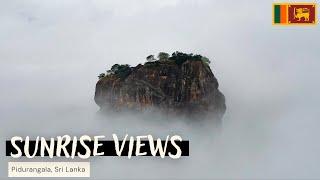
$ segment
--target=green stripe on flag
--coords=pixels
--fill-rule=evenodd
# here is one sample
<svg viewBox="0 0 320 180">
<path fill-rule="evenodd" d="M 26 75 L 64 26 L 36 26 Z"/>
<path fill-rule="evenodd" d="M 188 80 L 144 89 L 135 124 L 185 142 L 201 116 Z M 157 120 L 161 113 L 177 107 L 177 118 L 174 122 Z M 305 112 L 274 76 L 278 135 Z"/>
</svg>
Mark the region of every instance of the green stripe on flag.
<svg viewBox="0 0 320 180">
<path fill-rule="evenodd" d="M 280 23 L 280 5 L 275 5 L 274 8 L 274 23 Z"/>
</svg>

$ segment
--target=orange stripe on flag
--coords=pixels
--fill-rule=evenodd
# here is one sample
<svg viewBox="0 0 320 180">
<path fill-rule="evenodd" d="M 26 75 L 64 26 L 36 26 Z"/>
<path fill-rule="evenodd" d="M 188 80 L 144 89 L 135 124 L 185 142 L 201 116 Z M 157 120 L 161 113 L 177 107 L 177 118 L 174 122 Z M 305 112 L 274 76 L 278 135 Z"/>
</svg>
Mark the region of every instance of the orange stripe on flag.
<svg viewBox="0 0 320 180">
<path fill-rule="evenodd" d="M 280 17 L 281 19 L 280 21 L 283 25 L 283 23 L 287 23 L 287 5 L 281 5 L 280 8 L 280 13 L 281 13 Z"/>
</svg>

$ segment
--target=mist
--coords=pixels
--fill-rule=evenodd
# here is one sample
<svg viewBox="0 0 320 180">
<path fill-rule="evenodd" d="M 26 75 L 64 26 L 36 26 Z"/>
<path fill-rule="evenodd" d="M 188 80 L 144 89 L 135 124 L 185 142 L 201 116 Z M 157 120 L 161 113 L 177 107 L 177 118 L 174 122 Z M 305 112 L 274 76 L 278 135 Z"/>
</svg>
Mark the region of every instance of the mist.
<svg viewBox="0 0 320 180">
<path fill-rule="evenodd" d="M 91 177 L 96 178 L 123 178 L 127 179 L 154 178 L 283 178 L 320 178 L 320 144 L 316 141 L 320 137 L 319 126 L 319 86 L 320 68 L 318 45 L 319 41 L 319 25 L 310 27 L 276 27 L 271 25 L 272 1 L 257 2 L 245 1 L 175 1 L 89 1 L 1 1 L 0 6 L 0 90 L 0 117 L 1 121 L 0 140 L 4 142 L 13 136 L 35 136 L 53 137 L 66 134 L 72 135 L 106 135 L 109 139 L 114 132 L 121 138 L 126 134 L 133 135 L 141 135 L 152 134 L 155 138 L 178 134 L 185 140 L 190 140 L 190 156 L 174 160 L 168 158 L 162 159 L 158 157 L 134 157 L 130 160 L 125 157 L 99 157 L 91 158 Z M 114 63 L 136 65 L 144 62 L 146 56 L 162 51 L 170 53 L 177 51 L 202 54 L 211 60 L 211 67 L 220 84 L 219 88 L 226 97 L 227 111 L 223 119 L 223 125 L 218 133 L 211 124 L 186 121 L 182 119 L 166 119 L 159 115 L 132 116 L 124 113 L 118 116 L 101 117 L 96 113 L 99 109 L 93 99 L 98 74 L 110 68 Z M 7 177 L 7 162 L 13 160 L 9 157 L 1 156 L 0 169 L 1 177 Z M 4 143 L 0 144 L 0 154 L 5 154 Z M 64 161 L 63 157 L 54 161 Z M 43 161 L 39 158 L 33 161 Z"/>
</svg>

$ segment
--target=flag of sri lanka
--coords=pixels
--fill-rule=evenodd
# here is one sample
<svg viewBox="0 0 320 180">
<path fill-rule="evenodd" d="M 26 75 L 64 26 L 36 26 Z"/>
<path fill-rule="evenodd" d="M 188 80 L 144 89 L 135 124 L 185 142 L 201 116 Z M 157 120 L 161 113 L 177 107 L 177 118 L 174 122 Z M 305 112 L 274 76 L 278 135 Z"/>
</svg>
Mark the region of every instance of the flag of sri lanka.
<svg viewBox="0 0 320 180">
<path fill-rule="evenodd" d="M 316 3 L 277 3 L 273 4 L 273 24 L 278 25 L 290 25 L 297 24 L 295 25 L 312 24 L 316 24 Z"/>
</svg>

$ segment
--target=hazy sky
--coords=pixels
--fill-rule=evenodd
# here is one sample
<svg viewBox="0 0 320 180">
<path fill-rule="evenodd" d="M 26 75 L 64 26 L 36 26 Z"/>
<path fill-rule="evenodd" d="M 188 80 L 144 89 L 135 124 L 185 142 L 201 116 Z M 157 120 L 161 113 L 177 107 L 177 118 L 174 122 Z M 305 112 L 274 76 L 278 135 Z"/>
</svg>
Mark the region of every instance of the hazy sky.
<svg viewBox="0 0 320 180">
<path fill-rule="evenodd" d="M 43 0 L 33 1 L 5 0 L 0 2 L 0 98 L 1 138 L 2 142 L 14 135 L 54 136 L 66 133 L 74 135 L 88 134 L 92 135 L 101 134 L 109 135 L 113 132 L 141 134 L 150 133 L 164 137 L 169 133 L 181 134 L 191 141 L 191 151 L 194 155 L 180 161 L 164 161 L 152 159 L 132 160 L 101 158 L 92 162 L 93 177 L 127 177 L 120 170 L 126 170 L 129 177 L 202 177 L 206 178 L 219 177 L 320 178 L 320 146 L 318 140 L 320 89 L 319 80 L 320 74 L 319 25 L 306 27 L 276 27 L 271 24 L 272 1 L 267 1 L 159 0 L 100 0 L 65 0 L 49 1 Z M 111 67 L 115 62 L 134 65 L 144 62 L 147 55 L 163 51 L 171 53 L 177 50 L 190 53 L 199 53 L 211 59 L 211 67 L 220 84 L 220 90 L 225 94 L 227 102 L 227 112 L 224 119 L 224 127 L 220 136 L 213 138 L 211 132 L 177 120 L 172 124 L 165 122 L 147 122 L 123 117 L 128 121 L 115 122 L 112 118 L 102 122 L 93 117 L 98 108 L 93 101 L 94 89 L 98 74 Z M 2 157 L 0 176 L 6 176 L 7 161 L 11 159 Z M 151 173 L 144 174 L 139 171 L 132 170 L 132 167 L 146 169 Z M 170 174 L 157 174 L 160 167 Z M 1 146 L 0 153 L 4 154 L 4 147 Z"/>
</svg>

